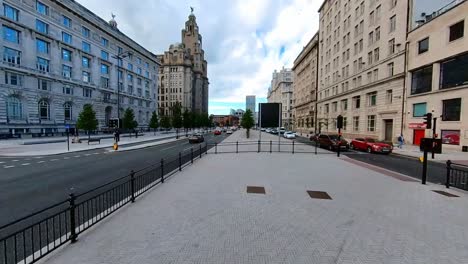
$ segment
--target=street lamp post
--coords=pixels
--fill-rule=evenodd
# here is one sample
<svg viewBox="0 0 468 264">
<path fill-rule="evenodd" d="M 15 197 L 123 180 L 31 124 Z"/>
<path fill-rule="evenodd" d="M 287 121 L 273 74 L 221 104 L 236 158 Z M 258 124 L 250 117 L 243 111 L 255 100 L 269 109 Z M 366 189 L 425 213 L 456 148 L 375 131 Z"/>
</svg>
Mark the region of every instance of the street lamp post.
<svg viewBox="0 0 468 264">
<path fill-rule="evenodd" d="M 125 52 L 121 52 L 114 56 L 111 56 L 116 59 L 117 59 L 117 64 L 118 66 L 123 67 L 123 63 L 122 66 L 120 64 L 120 63 L 122 59 L 132 55 L 133 53 L 130 51 L 123 51 Z M 117 100 L 117 115 L 119 122 L 118 126 L 120 127 L 120 90 L 119 83 L 120 80 L 118 79 Z"/>
</svg>

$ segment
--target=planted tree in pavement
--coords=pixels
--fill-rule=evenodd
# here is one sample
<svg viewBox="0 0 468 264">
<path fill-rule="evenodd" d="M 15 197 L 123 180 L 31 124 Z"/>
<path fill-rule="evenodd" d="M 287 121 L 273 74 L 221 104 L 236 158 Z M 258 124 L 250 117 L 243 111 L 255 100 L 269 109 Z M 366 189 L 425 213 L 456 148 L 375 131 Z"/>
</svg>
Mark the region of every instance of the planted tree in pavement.
<svg viewBox="0 0 468 264">
<path fill-rule="evenodd" d="M 167 130 L 167 129 L 171 128 L 171 121 L 169 117 L 170 116 L 164 115 L 162 115 L 161 118 L 161 127 Z"/>
<path fill-rule="evenodd" d="M 254 121 L 252 113 L 250 109 L 247 109 L 245 113 L 244 113 L 242 117 L 241 126 L 247 130 L 246 133 L 246 137 L 249 138 L 250 134 L 250 130 L 254 125 L 255 122 Z"/>
<path fill-rule="evenodd" d="M 124 130 L 125 129 L 130 130 L 130 134 L 138 125 L 137 120 L 136 122 L 135 117 L 133 109 L 129 108 L 127 108 L 124 113 L 123 121 L 122 121 Z"/>
<path fill-rule="evenodd" d="M 149 123 L 149 127 L 153 129 L 154 130 L 154 134 L 156 134 L 156 130 L 159 126 L 159 122 L 158 117 L 156 111 L 153 111 L 152 116 Z"/>
<path fill-rule="evenodd" d="M 180 102 L 176 102 L 172 108 L 171 107 L 172 117 L 172 125 L 175 129 L 176 127 L 176 138 L 178 138 L 179 129 L 182 127 L 183 120 L 182 117 L 182 107 Z"/>
<path fill-rule="evenodd" d="M 87 131 L 88 135 L 88 140 L 90 139 L 90 135 L 91 131 L 96 130 L 98 126 L 98 121 L 96 117 L 96 114 L 91 104 L 85 104 L 82 111 L 79 115 L 76 126 L 80 129 Z"/>
</svg>

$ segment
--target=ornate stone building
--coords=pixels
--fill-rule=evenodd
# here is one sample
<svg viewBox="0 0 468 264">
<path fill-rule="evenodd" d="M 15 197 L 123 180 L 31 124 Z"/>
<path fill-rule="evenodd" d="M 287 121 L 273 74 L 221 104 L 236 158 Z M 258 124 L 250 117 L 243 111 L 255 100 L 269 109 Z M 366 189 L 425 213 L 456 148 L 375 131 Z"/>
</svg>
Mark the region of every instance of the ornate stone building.
<svg viewBox="0 0 468 264">
<path fill-rule="evenodd" d="M 180 102 L 183 108 L 200 113 L 208 113 L 208 87 L 209 85 L 207 73 L 207 63 L 202 45 L 203 41 L 197 24 L 195 15 L 192 12 L 185 24 L 185 28 L 181 31 L 182 43 L 177 43 L 170 46 L 169 50 L 162 55 L 157 55 L 162 64 L 160 68 L 159 83 L 159 114 L 170 115 L 170 109 L 176 102 Z"/>
<path fill-rule="evenodd" d="M 284 68 L 278 72 L 276 69 L 272 75 L 272 79 L 270 88 L 269 88 L 267 97 L 268 103 L 282 103 L 282 126 L 288 129 L 292 129 L 292 120 L 293 90 L 293 73 L 291 69 L 286 69 Z"/>
<path fill-rule="evenodd" d="M 294 62 L 294 65 L 292 69 L 294 74 L 293 93 L 293 128 L 295 131 L 306 135 L 315 132 L 316 106 L 317 81 L 318 45 L 318 32 L 303 49 Z"/>
<path fill-rule="evenodd" d="M 84 104 L 92 104 L 97 115 L 100 129 L 106 129 L 109 118 L 117 118 L 119 105 L 121 110 L 128 107 L 132 108 L 140 126 L 147 126 L 152 111 L 156 110 L 156 102 L 158 62 L 155 55 L 119 31 L 114 18 L 108 23 L 75 1 L 69 0 L 25 0 L 21 1 L 11 0 L 2 0 L 0 5 L 3 10 L 0 21 L 3 32 L 1 46 L 3 58 L 0 64 L 0 134 L 19 134 L 23 137 L 51 135 L 63 132 L 67 126 L 74 127 Z M 117 54 L 123 55 L 118 59 Z"/>
</svg>

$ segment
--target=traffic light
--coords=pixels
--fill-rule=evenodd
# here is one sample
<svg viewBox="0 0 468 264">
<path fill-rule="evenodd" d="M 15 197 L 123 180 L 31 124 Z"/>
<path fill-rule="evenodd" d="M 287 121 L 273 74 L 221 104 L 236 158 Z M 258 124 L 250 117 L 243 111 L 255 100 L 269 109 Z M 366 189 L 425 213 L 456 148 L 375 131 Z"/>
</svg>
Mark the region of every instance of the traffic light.
<svg viewBox="0 0 468 264">
<path fill-rule="evenodd" d="M 431 129 L 432 127 L 432 113 L 427 113 L 424 118 L 425 122 L 424 120 L 424 124 L 426 124 L 426 129 Z"/>
<path fill-rule="evenodd" d="M 343 128 L 343 118 L 340 114 L 337 118 L 337 128 L 339 129 Z"/>
</svg>

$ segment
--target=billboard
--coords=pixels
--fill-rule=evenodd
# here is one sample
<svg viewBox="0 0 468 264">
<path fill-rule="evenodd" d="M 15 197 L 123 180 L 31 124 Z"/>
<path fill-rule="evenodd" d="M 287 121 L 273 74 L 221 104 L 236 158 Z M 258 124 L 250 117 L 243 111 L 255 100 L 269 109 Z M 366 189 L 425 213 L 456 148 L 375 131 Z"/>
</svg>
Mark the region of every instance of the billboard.
<svg viewBox="0 0 468 264">
<path fill-rule="evenodd" d="M 279 103 L 262 103 L 260 104 L 259 105 L 259 126 L 263 128 L 273 128 L 280 127 L 281 125 L 281 115 L 282 117 L 281 104 Z"/>
</svg>

